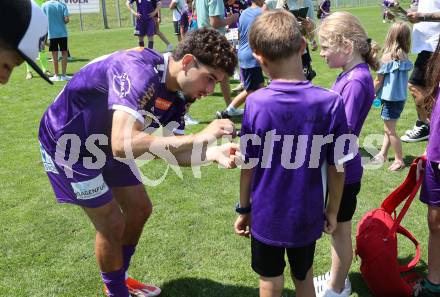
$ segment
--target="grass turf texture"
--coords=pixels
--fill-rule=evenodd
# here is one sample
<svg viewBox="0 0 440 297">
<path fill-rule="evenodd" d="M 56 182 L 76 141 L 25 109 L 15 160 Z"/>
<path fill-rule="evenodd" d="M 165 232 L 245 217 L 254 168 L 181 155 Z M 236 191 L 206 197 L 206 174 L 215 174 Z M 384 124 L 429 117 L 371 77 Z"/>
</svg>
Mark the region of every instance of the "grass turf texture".
<svg viewBox="0 0 440 297">
<path fill-rule="evenodd" d="M 80 208 L 68 205 L 58 205 L 40 161 L 37 132 L 41 115 L 64 85 L 60 82 L 51 87 L 40 78 L 25 81 L 25 66 L 15 70 L 8 85 L 0 87 L 0 205 L 0 296 L 102 296 L 102 286 L 94 256 L 94 229 Z M 183 180 L 179 179 L 171 170 L 163 183 L 156 187 L 147 189 L 154 205 L 153 214 L 146 225 L 131 267 L 131 276 L 162 287 L 164 297 L 231 296 L 258 296 L 257 275 L 250 269 L 250 242 L 233 234 L 234 205 L 238 198 L 239 170 L 227 171 L 210 166 L 201 168 L 202 178 L 194 178 L 191 169 L 183 169 Z M 72 55 L 78 59 L 68 65 L 68 73 L 76 72 L 91 59 L 116 50 L 138 45 L 131 28 L 78 32 L 73 26 L 69 41 Z M 407 174 L 407 169 L 394 173 L 387 172 L 388 162 L 383 168 L 376 170 L 365 170 L 354 223 L 368 210 L 377 207 L 387 194 L 399 184 Z M 422 244 L 422 260 L 418 270 L 426 271 L 428 231 L 426 221 L 426 206 L 415 200 L 403 223 L 415 234 Z M 215 111 L 224 108 L 224 102 L 218 88 L 215 94 L 199 101 L 191 109 L 192 117 L 202 121 L 202 125 L 190 126 L 187 133 L 199 131 L 214 118 Z M 382 44 L 388 25 L 382 24 L 380 7 L 349 9 L 360 18 L 370 37 Z M 314 268 L 316 274 L 324 273 L 330 268 L 329 237 L 324 235 L 317 245 Z M 314 84 L 330 87 L 340 70 L 329 70 L 315 52 L 313 65 L 318 74 Z M 361 145 L 366 134 L 383 134 L 383 123 L 379 115 L 380 109 L 372 108 L 361 135 Z M 349 273 L 353 286 L 353 296 L 371 297 L 359 273 L 360 261 L 355 260 Z M 413 102 L 409 99 L 398 125 L 399 134 L 413 126 L 416 114 Z M 405 160 L 409 164 L 413 158 L 423 152 L 426 142 L 403 145 Z M 160 176 L 167 167 L 163 162 L 155 161 L 143 167 L 143 172 L 151 178 Z M 161 28 L 175 45 L 176 39 L 172 34 L 172 25 L 168 11 L 164 10 L 165 18 Z M 412 243 L 405 240 L 399 244 L 401 258 L 409 257 L 413 251 Z M 286 289 L 284 296 L 294 296 L 293 286 L 286 268 Z M 156 48 L 164 51 L 165 45 L 156 38 Z"/>
</svg>

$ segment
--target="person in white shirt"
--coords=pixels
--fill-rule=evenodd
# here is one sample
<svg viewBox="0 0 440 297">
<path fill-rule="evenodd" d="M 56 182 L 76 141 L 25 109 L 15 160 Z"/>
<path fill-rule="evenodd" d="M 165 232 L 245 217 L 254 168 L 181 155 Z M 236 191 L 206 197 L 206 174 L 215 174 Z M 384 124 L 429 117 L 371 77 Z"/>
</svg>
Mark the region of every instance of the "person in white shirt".
<svg viewBox="0 0 440 297">
<path fill-rule="evenodd" d="M 414 69 L 409 80 L 409 90 L 415 102 L 418 118 L 415 125 L 412 130 L 407 130 L 405 134 L 400 139 L 405 142 L 416 142 L 428 139 L 429 133 L 429 123 L 428 116 L 423 106 L 427 92 L 426 89 L 426 67 L 430 58 L 434 52 L 439 41 L 440 27 L 440 0 L 419 0 L 417 10 L 408 13 L 408 18 L 410 22 L 414 23 L 412 35 L 412 52 L 418 55 L 414 64 Z"/>
<path fill-rule="evenodd" d="M 175 34 L 177 37 L 179 42 L 183 39 L 188 30 L 189 24 L 188 16 L 187 7 L 185 0 L 172 0 L 170 3 L 169 7 L 172 11 L 173 19 L 174 30 Z"/>
</svg>

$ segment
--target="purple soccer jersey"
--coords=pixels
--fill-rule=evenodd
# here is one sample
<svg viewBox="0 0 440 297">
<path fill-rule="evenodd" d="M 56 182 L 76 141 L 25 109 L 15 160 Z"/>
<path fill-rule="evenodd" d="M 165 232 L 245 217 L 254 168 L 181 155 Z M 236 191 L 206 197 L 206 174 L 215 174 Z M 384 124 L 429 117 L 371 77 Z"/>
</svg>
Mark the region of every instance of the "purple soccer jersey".
<svg viewBox="0 0 440 297">
<path fill-rule="evenodd" d="M 324 223 L 324 200 L 326 193 L 326 164 L 335 165 L 338 150 L 335 140 L 348 131 L 342 98 L 336 93 L 314 86 L 308 81 L 291 83 L 274 80 L 270 85 L 251 94 L 247 100 L 242 125 L 241 146 L 248 164 L 258 161 L 254 168 L 251 186 L 252 218 L 251 233 L 256 239 L 268 245 L 287 247 L 299 247 L 309 245 L 318 239 L 322 234 Z M 329 137 L 328 142 L 315 146 L 323 137 Z"/>
<path fill-rule="evenodd" d="M 157 1 L 155 0 L 130 0 L 130 4 L 136 1 L 137 11 L 142 16 L 136 20 L 135 35 L 138 36 L 153 36 L 156 30 L 155 25 L 154 19 L 148 15 L 156 9 Z"/>
<path fill-rule="evenodd" d="M 440 163 L 440 102 L 440 90 L 439 90 L 434 108 L 430 118 L 430 133 L 427 148 L 427 161 L 424 180 L 422 186 L 420 197 L 421 201 L 435 207 L 440 207 L 440 171 L 438 167 Z"/>
<path fill-rule="evenodd" d="M 430 132 L 429 139 L 427 147 L 427 159 L 436 163 L 440 163 L 440 102 L 439 104 L 440 98 L 440 90 L 437 96 L 436 103 L 430 117 Z"/>
<path fill-rule="evenodd" d="M 114 159 L 110 145 L 111 137 L 112 115 L 115 110 L 120 110 L 128 113 L 144 124 L 146 129 L 154 129 L 161 125 L 165 126 L 171 123 L 168 127 L 178 134 L 184 131 L 184 116 L 187 106 L 186 100 L 177 93 L 166 90 L 165 79 L 168 58 L 149 50 L 136 50 L 118 52 L 96 59 L 80 70 L 65 87 L 44 114 L 40 124 L 39 137 L 42 149 L 43 162 L 59 201 L 79 204 L 94 207 L 101 205 L 109 199 L 108 187 L 132 185 L 138 183 L 135 175 L 136 171 Z M 56 159 L 57 146 L 65 148 L 62 152 L 64 160 L 71 160 L 73 156 L 77 156 L 77 161 L 71 165 L 72 176 L 66 177 L 65 171 L 66 165 Z M 100 187 L 102 196 L 108 196 L 101 202 L 95 202 L 93 198 L 98 198 L 99 194 L 84 195 L 90 193 L 79 189 L 89 188 L 90 184 L 94 185 L 93 191 Z M 94 160 L 99 159 L 106 161 L 100 166 L 88 166 L 84 163 L 89 159 Z M 63 146 L 65 136 L 70 141 Z"/>
<path fill-rule="evenodd" d="M 370 109 L 375 96 L 373 81 L 367 64 L 363 63 L 359 64 L 349 71 L 341 73 L 331 88 L 342 96 L 344 103 L 348 127 L 350 132 L 358 137 L 361 131 L 362 127 Z M 361 181 L 363 170 L 361 163 L 361 157 L 359 152 L 353 160 L 347 161 L 345 168 L 345 184 L 357 183 Z"/>
</svg>

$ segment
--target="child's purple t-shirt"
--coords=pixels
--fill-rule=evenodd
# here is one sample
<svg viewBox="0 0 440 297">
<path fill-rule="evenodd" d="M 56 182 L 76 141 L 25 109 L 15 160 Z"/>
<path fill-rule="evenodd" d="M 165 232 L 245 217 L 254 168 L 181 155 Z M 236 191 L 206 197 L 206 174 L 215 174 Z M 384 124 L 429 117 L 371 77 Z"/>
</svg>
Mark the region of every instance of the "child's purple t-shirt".
<svg viewBox="0 0 440 297">
<path fill-rule="evenodd" d="M 373 81 L 368 65 L 365 62 L 357 65 L 349 71 L 341 73 L 331 88 L 342 96 L 344 103 L 348 127 L 350 132 L 358 137 L 359 137 L 362 127 L 370 109 L 375 96 Z M 360 153 L 358 153 L 355 158 L 347 162 L 345 168 L 345 184 L 350 184 L 360 182 L 363 174 L 363 170 Z"/>
<path fill-rule="evenodd" d="M 88 151 L 85 147 L 86 140 L 93 134 L 106 135 L 109 144 L 97 146 L 108 156 L 112 156 L 110 145 L 110 139 L 113 111 L 121 110 L 131 114 L 139 121 L 144 123 L 145 127 L 157 128 L 160 124 L 164 126 L 171 122 L 175 122 L 174 133 L 183 133 L 184 127 L 183 117 L 187 106 L 186 100 L 178 93 L 169 91 L 165 85 L 165 77 L 167 61 L 163 56 L 151 50 L 146 49 L 140 50 L 121 51 L 96 59 L 81 69 L 64 88 L 53 103 L 48 108 L 44 114 L 40 124 L 39 139 L 45 150 L 53 156 L 57 142 L 62 135 L 71 134 L 77 135 L 81 141 L 80 157 L 88 155 Z"/>
<path fill-rule="evenodd" d="M 246 159 L 257 158 L 260 162 L 254 167 L 251 186 L 252 218 L 251 233 L 256 239 L 268 245 L 287 247 L 297 247 L 309 245 L 318 239 L 322 234 L 324 223 L 324 198 L 326 194 L 326 164 L 335 164 L 335 142 L 338 137 L 348 132 L 342 99 L 337 93 L 314 86 L 309 82 L 285 82 L 274 80 L 270 85 L 251 94 L 247 99 L 242 125 L 241 145 Z M 312 136 L 323 137 L 333 133 L 332 141 L 312 151 Z M 251 139 L 261 139 L 261 145 L 254 141 L 251 145 Z M 277 134 L 280 138 L 272 143 L 271 139 L 276 140 Z M 289 167 L 286 162 L 294 166 Z"/>
<path fill-rule="evenodd" d="M 439 104 L 440 98 L 440 88 L 439 90 L 434 108 L 431 114 L 430 121 L 430 132 L 429 139 L 427 147 L 427 160 L 438 163 L 440 163 L 440 102 Z"/>
</svg>

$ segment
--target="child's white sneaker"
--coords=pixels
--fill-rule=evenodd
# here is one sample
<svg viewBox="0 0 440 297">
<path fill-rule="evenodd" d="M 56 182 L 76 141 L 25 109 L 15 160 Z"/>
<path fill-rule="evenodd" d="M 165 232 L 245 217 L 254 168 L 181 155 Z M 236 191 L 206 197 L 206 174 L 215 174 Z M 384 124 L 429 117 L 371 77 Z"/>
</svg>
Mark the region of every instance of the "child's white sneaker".
<svg viewBox="0 0 440 297">
<path fill-rule="evenodd" d="M 337 293 L 331 289 L 327 287 L 326 283 L 327 282 L 323 283 L 317 287 L 315 287 L 315 293 L 316 297 L 349 297 L 352 291 L 347 288 L 344 288 L 342 292 L 341 293 Z"/>
<path fill-rule="evenodd" d="M 344 286 L 344 290 L 339 294 L 328 288 L 327 284 L 331 277 L 330 271 L 327 272 L 321 275 L 315 276 L 313 279 L 313 281 L 315 288 L 316 297 L 322 297 L 341 296 L 341 297 L 350 295 L 352 291 L 352 286 L 348 276 L 346 277 Z M 327 294 L 337 294 L 335 295 L 324 295 L 326 291 L 331 291 L 331 292 Z M 348 294 L 346 295 L 340 295 L 342 294 Z"/>
</svg>

